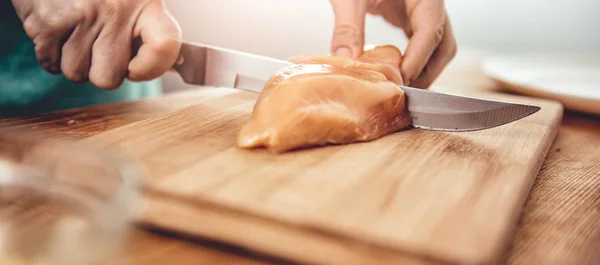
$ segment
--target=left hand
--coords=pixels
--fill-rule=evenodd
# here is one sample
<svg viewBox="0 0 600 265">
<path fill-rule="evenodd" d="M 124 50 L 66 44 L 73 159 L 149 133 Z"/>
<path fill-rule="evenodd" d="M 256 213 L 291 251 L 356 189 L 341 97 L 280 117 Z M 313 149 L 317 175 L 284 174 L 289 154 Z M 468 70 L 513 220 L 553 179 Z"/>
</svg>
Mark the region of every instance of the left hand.
<svg viewBox="0 0 600 265">
<path fill-rule="evenodd" d="M 89 82 L 102 89 L 114 89 L 119 88 L 126 78 L 133 81 L 148 81 L 160 76 L 170 68 L 177 60 L 181 44 L 181 29 L 166 8 L 165 0 L 11 0 L 23 24 L 24 30 L 34 43 L 36 56 L 41 66 L 49 72 L 57 74 L 62 73 L 69 80 L 76 83 Z"/>
<path fill-rule="evenodd" d="M 332 54 L 339 56 L 358 57 L 362 52 L 364 47 L 365 25 L 365 18 L 368 13 L 381 16 L 389 23 L 403 30 L 409 39 L 409 43 L 400 66 L 402 77 L 406 85 L 421 88 L 428 88 L 456 54 L 457 45 L 447 13 L 445 9 L 443 0 L 330 0 L 335 16 L 335 27 L 332 44 Z"/>
</svg>

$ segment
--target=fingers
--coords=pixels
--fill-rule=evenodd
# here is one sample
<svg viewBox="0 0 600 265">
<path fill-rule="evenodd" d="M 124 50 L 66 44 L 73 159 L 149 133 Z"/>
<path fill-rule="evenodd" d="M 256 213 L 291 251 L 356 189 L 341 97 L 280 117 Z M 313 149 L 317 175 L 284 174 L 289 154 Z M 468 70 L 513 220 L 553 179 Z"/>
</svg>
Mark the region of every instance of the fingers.
<svg viewBox="0 0 600 265">
<path fill-rule="evenodd" d="M 90 72 L 92 52 L 92 47 L 96 38 L 98 30 L 86 26 L 88 25 L 82 25 L 74 30 L 70 37 L 66 42 L 62 48 L 61 68 L 64 75 L 67 79 L 75 83 L 84 83 L 88 81 L 88 76 Z"/>
<path fill-rule="evenodd" d="M 338 56 L 357 58 L 363 52 L 364 42 L 364 37 L 365 17 L 367 13 L 367 9 L 369 4 L 369 0 L 330 0 L 335 17 L 335 25 L 333 35 L 331 50 L 333 55 Z"/>
<path fill-rule="evenodd" d="M 51 73 L 56 74 L 60 73 L 61 57 L 61 52 L 63 44 L 69 37 L 73 31 L 73 27 L 53 20 L 47 16 L 49 15 L 28 13 L 23 19 L 23 27 L 27 35 L 33 41 L 35 49 L 36 57 L 42 68 Z"/>
<path fill-rule="evenodd" d="M 33 40 L 37 57 L 42 67 L 53 73 L 63 72 L 66 78 L 76 83 L 83 83 L 87 81 L 102 89 L 114 89 L 119 88 L 127 76 L 134 81 L 144 81 L 157 78 L 171 68 L 178 58 L 181 41 L 181 29 L 167 12 L 162 0 L 110 1 L 23 0 L 13 0 L 14 6 L 28 36 Z M 142 41 L 136 55 L 132 60 L 132 40 L 137 38 Z"/>
<path fill-rule="evenodd" d="M 89 81 L 100 89 L 111 90 L 119 88 L 124 81 L 127 75 L 127 69 L 129 61 L 131 57 L 131 33 L 123 29 L 125 24 L 117 23 L 104 25 L 93 46 L 92 51 L 92 55 L 91 66 L 89 74 Z"/>
<path fill-rule="evenodd" d="M 136 23 L 134 30 L 134 37 L 140 36 L 143 42 L 136 55 L 129 64 L 128 69 L 129 73 L 128 78 L 134 81 L 145 81 L 154 79 L 162 75 L 174 65 L 178 58 L 181 45 L 181 30 L 176 22 L 163 6 L 157 3 L 153 3 L 148 5 L 142 12 Z"/>
<path fill-rule="evenodd" d="M 53 74 L 57 74 L 61 73 L 61 50 L 63 42 L 61 37 L 60 39 L 45 37 L 39 37 L 34 40 L 34 42 L 36 57 L 42 68 L 48 72 Z"/>
<path fill-rule="evenodd" d="M 412 36 L 406 49 L 404 59 L 401 68 L 402 75 L 407 85 L 411 85 L 413 81 L 417 79 L 432 55 L 439 45 L 444 36 L 444 28 L 445 16 L 443 0 L 414 0 L 412 1 L 407 1 L 407 8 L 413 32 Z M 408 5 L 414 4 L 413 7 Z"/>
<path fill-rule="evenodd" d="M 448 18 L 446 16 L 446 21 L 444 25 L 444 36 L 440 43 L 440 44 L 431 57 L 430 61 L 425 67 L 418 78 L 410 85 L 419 88 L 428 88 L 439 75 L 445 67 L 454 57 L 457 51 L 457 44 L 452 29 L 451 24 Z"/>
<path fill-rule="evenodd" d="M 29 17 L 33 11 L 33 6 L 30 2 L 19 0 L 12 0 L 13 7 L 14 7 L 17 14 L 22 21 L 25 21 L 27 17 Z"/>
</svg>

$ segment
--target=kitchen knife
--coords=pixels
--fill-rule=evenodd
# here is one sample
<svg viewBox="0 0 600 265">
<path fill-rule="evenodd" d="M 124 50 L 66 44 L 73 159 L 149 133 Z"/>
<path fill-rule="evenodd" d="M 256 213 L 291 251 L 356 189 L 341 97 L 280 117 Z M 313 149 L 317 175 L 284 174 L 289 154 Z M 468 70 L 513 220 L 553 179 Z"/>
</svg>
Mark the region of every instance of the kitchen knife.
<svg viewBox="0 0 600 265">
<path fill-rule="evenodd" d="M 526 105 L 447 94 L 422 89 L 400 86 L 406 95 L 408 112 L 413 119 L 413 127 L 431 130 L 454 131 L 470 131 L 491 128 L 524 118 L 540 110 L 537 106 Z M 181 48 L 180 54 L 183 61 L 173 66 L 185 82 L 192 85 L 236 88 L 260 93 L 266 82 L 274 73 L 283 68 L 294 65 L 290 62 L 253 54 L 228 49 L 199 44 L 184 42 Z"/>
</svg>

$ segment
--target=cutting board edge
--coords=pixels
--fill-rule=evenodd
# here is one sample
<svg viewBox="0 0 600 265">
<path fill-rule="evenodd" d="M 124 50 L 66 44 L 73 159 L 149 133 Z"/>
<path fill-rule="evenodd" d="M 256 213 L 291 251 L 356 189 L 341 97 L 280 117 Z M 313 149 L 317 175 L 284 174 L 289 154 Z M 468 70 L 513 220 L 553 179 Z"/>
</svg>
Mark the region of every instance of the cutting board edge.
<svg viewBox="0 0 600 265">
<path fill-rule="evenodd" d="M 529 183 L 524 188 L 526 192 L 521 193 L 523 198 L 519 199 L 519 203 L 520 207 L 516 207 L 511 218 L 513 221 L 506 229 L 506 235 L 502 242 L 502 246 L 496 255 L 495 260 L 502 261 L 506 260 L 508 257 L 508 251 L 511 247 L 510 243 L 512 238 L 516 235 L 517 228 L 522 216 L 524 206 L 529 198 L 529 195 L 538 176 L 542 166 L 547 156 L 558 136 L 560 127 L 564 114 L 564 106 L 559 102 L 548 100 L 542 100 L 550 107 L 555 108 L 554 113 L 555 114 L 554 118 L 549 125 L 549 133 L 546 140 L 542 141 L 545 145 L 540 150 L 540 158 L 536 164 L 531 167 L 531 176 Z"/>
<path fill-rule="evenodd" d="M 496 257 L 496 255 L 500 253 L 500 249 L 499 248 L 497 249 L 479 257 L 476 260 L 489 260 L 491 256 Z M 555 124 L 558 120 L 561 120 L 557 117 L 553 117 L 554 118 L 552 118 Z M 523 194 L 525 195 L 520 195 L 525 198 L 525 199 L 520 200 L 524 202 L 525 202 L 527 195 L 529 194 Z M 532 184 L 536 175 L 530 178 L 530 183 Z M 551 143 L 547 143 L 545 140 L 544 142 L 547 146 L 551 146 Z M 544 124 L 553 128 L 554 128 L 558 127 L 555 125 L 551 126 L 546 124 Z M 516 222 L 518 222 L 518 218 L 511 218 L 511 220 L 516 220 Z M 530 184 L 529 187 L 523 187 L 524 189 L 526 188 L 530 190 L 531 186 Z M 554 105 L 556 104 L 550 103 L 555 106 L 559 106 L 563 107 L 559 104 Z M 470 262 L 476 259 L 470 259 L 469 259 Z M 535 167 L 532 167 L 532 171 L 534 171 L 533 168 Z M 538 163 L 542 163 L 539 160 Z M 511 236 L 509 235 L 508 235 L 504 237 Z M 517 210 L 521 210 L 523 209 L 519 209 Z M 538 170 L 539 172 L 539 167 Z"/>
<path fill-rule="evenodd" d="M 454 255 L 435 255 L 435 258 L 431 257 L 430 259 L 435 259 L 439 262 L 445 262 L 449 264 L 456 262 L 467 264 L 489 264 L 501 258 L 506 251 L 510 237 L 512 237 L 515 228 L 518 223 L 522 207 L 519 207 L 518 210 L 511 214 L 512 217 L 508 218 L 511 224 L 506 227 L 507 234 L 499 242 L 497 248 L 490 248 L 484 255 L 480 251 L 478 257 L 470 255 L 466 257 L 461 258 Z M 523 187 L 528 191 L 522 193 L 521 197 L 518 201 L 519 206 L 525 203 L 529 192 L 533 184 L 545 157 L 557 134 L 562 116 L 562 105 L 551 103 L 544 106 L 551 109 L 554 114 L 549 123 L 545 124 L 548 128 L 547 133 L 538 149 L 537 153 L 540 158 L 535 164 L 530 167 L 529 172 L 526 176 L 529 183 Z M 416 249 L 406 249 L 406 246 L 394 246 L 378 242 L 368 242 L 369 245 L 384 249 L 388 249 L 400 253 L 412 253 L 410 254 L 397 254 L 405 256 L 408 255 L 429 257 L 433 255 L 420 248 Z M 280 220 L 271 216 L 267 216 L 263 213 L 247 212 L 248 209 L 236 209 L 236 211 L 243 213 L 248 218 L 255 218 L 270 219 L 269 224 L 288 225 L 295 225 L 285 220 Z M 222 235 L 212 235 L 213 237 L 237 244 L 247 245 L 243 243 L 239 243 L 240 238 L 223 238 Z M 228 207 L 235 208 L 234 205 L 217 205 L 208 199 L 202 200 L 196 197 L 193 198 L 198 202 L 215 204 L 213 207 Z M 342 233 L 332 232 L 340 237 L 344 237 L 344 240 L 352 240 L 348 236 Z M 173 229 L 176 224 L 165 223 L 162 228 Z M 184 229 L 178 229 L 178 232 L 189 234 L 191 232 Z M 155 220 L 156 223 L 164 222 L 164 220 Z M 173 193 L 168 196 L 176 196 Z M 206 233 L 200 232 L 206 236 Z M 261 252 L 261 249 L 256 250 Z"/>
<path fill-rule="evenodd" d="M 262 254 L 273 255 L 278 258 L 286 259 L 314 264 L 333 264 L 356 265 L 369 264 L 394 265 L 401 261 L 405 264 L 418 265 L 427 265 L 434 264 L 445 265 L 456 264 L 452 262 L 384 246 L 369 245 L 343 236 L 322 233 L 316 230 L 304 229 L 299 229 L 294 225 L 233 209 L 225 209 L 220 205 L 201 204 L 196 201 L 192 204 L 184 198 L 177 198 L 170 194 L 165 196 L 158 193 L 154 193 L 147 198 L 150 205 L 137 223 L 143 226 L 164 229 L 193 237 L 206 237 L 252 250 Z M 285 242 L 296 242 L 304 240 L 309 242 L 299 244 L 289 244 L 285 247 L 274 250 L 273 245 L 267 242 L 273 242 L 263 233 L 252 236 L 240 233 L 241 229 L 233 229 L 234 236 L 228 235 L 221 230 L 211 229 L 212 225 L 203 226 L 197 224 L 208 218 L 212 218 L 212 222 L 220 224 L 232 222 L 241 227 L 248 226 L 261 227 L 257 229 L 278 230 L 284 230 L 286 233 L 278 233 L 280 244 L 275 245 L 280 246 L 286 245 Z M 310 251 L 310 255 L 298 250 L 297 246 L 311 246 L 318 249 L 322 252 L 338 252 L 332 255 L 322 254 L 323 255 L 314 254 L 320 251 Z M 166 207 L 160 206 L 168 201 L 177 201 L 177 208 L 170 204 Z M 183 225 L 176 220 L 192 221 L 195 225 Z M 231 211 L 234 211 L 238 218 L 231 218 Z M 301 239 L 305 235 L 310 235 L 305 239 Z M 163 218 L 167 215 L 171 218 Z"/>
</svg>

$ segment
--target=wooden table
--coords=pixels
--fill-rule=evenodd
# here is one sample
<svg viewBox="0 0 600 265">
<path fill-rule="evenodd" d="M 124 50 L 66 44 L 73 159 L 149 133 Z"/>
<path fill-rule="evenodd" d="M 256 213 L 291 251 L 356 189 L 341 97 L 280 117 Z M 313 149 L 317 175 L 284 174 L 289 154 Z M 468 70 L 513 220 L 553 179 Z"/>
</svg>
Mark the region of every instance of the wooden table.
<svg viewBox="0 0 600 265">
<path fill-rule="evenodd" d="M 600 264 L 600 117 L 566 112 L 559 134 L 544 163 L 530 195 L 509 253 L 506 258 L 506 264 Z M 0 120 L 0 127 L 20 127 L 36 129 L 69 139 L 82 139 L 101 132 L 194 104 L 199 97 L 192 91 L 183 91 L 158 98 L 75 109 L 29 117 Z M 236 264 L 280 264 L 286 262 L 241 249 L 208 240 L 184 238 L 162 232 L 150 231 L 140 228 L 135 231 L 127 247 L 117 259 L 114 264 Z M 469 91 L 501 91 L 500 87 L 483 75 L 477 66 L 482 56 L 460 54 L 437 81 L 433 90 L 460 92 Z"/>
</svg>

